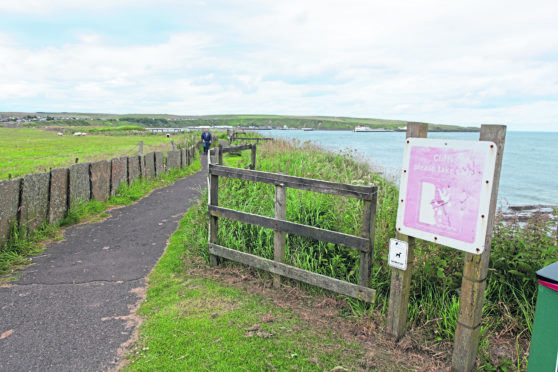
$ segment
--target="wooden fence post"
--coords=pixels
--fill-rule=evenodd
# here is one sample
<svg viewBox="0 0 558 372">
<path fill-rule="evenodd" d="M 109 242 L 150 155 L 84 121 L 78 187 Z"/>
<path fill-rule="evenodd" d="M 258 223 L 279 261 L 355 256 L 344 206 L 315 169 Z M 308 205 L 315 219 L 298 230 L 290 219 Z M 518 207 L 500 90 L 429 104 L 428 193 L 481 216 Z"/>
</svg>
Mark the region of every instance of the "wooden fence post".
<svg viewBox="0 0 558 372">
<path fill-rule="evenodd" d="M 374 194 L 372 200 L 364 200 L 363 217 L 362 231 L 361 234 L 364 239 L 369 239 L 368 252 L 361 252 L 360 257 L 360 268 L 359 285 L 365 287 L 371 287 L 374 252 L 375 222 L 377 199 L 377 194 Z"/>
<path fill-rule="evenodd" d="M 139 155 L 143 155 L 143 141 L 139 141 Z"/>
<path fill-rule="evenodd" d="M 387 334 L 398 340 L 403 336 L 405 332 L 408 310 L 408 306 L 414 257 L 415 239 L 398 233 L 397 238 L 408 243 L 407 264 L 407 268 L 405 271 L 392 267 L 392 275 L 389 304 L 387 326 Z M 428 128 L 427 124 L 421 123 L 407 123 L 407 129 L 406 138 L 411 138 L 416 137 L 423 138 L 427 137 Z"/>
<path fill-rule="evenodd" d="M 218 199 L 219 177 L 208 173 L 209 189 L 209 205 L 214 206 L 218 206 Z M 210 215 L 209 222 L 209 242 L 216 244 L 218 243 L 218 217 Z M 210 254 L 210 266 L 217 266 L 220 260 L 217 256 Z M 207 156 L 208 160 L 208 169 L 211 162 L 211 151 L 209 151 Z M 213 150 L 218 151 L 218 147 Z"/>
<path fill-rule="evenodd" d="M 257 149 L 256 144 L 252 144 L 251 147 L 251 163 L 250 168 L 251 170 L 255 170 L 256 164 L 256 151 Z"/>
<path fill-rule="evenodd" d="M 495 143 L 498 149 L 496 160 L 493 182 L 491 192 L 491 200 L 488 215 L 484 252 L 478 256 L 466 252 L 461 291 L 459 312 L 452 361 L 452 371 L 468 372 L 474 369 L 479 341 L 482 313 L 486 284 L 495 213 L 496 211 L 498 190 L 506 132 L 506 126 L 500 125 L 481 125 L 479 141 L 491 141 Z"/>
<path fill-rule="evenodd" d="M 223 145 L 221 144 L 218 145 L 217 160 L 217 164 L 222 165 L 223 165 Z"/>
<path fill-rule="evenodd" d="M 275 218 L 281 220 L 286 220 L 286 187 L 282 184 L 275 184 Z M 286 240 L 286 234 L 285 232 L 274 230 L 274 260 L 277 262 L 282 263 L 284 260 Z M 281 283 L 281 278 L 279 274 L 275 274 L 273 284 L 275 288 L 279 288 Z"/>
</svg>

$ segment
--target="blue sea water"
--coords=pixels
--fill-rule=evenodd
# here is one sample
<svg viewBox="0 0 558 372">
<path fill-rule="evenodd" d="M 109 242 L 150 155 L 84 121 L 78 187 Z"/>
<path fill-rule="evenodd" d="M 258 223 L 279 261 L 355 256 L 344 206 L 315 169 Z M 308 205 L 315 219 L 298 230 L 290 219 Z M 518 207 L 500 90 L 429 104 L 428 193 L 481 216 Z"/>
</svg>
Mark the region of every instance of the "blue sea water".
<svg viewBox="0 0 558 372">
<path fill-rule="evenodd" d="M 503 207 L 522 205 L 558 205 L 558 132 L 521 132 L 507 131 L 499 193 L 499 205 Z M 312 141 L 335 151 L 354 150 L 368 159 L 373 166 L 378 167 L 388 176 L 396 176 L 401 168 L 402 162 L 405 133 L 401 132 L 379 132 L 357 133 L 346 131 L 311 131 L 289 130 L 272 130 L 263 134 L 273 137 L 296 138 L 302 141 Z M 430 132 L 428 138 L 439 138 L 478 141 L 478 133 L 470 132 Z"/>
</svg>

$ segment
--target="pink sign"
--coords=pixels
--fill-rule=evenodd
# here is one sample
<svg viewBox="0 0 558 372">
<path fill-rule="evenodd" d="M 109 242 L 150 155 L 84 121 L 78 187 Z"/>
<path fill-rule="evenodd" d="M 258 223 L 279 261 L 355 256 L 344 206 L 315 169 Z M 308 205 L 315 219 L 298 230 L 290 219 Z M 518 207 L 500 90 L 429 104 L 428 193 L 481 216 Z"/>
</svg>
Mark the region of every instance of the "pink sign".
<svg viewBox="0 0 558 372">
<path fill-rule="evenodd" d="M 495 157 L 495 145 L 488 142 L 480 142 L 418 139 L 409 139 L 405 150 L 403 176 L 400 190 L 401 200 L 398 216 L 398 229 L 408 235 L 417 237 L 474 253 L 480 253 L 484 247 L 484 235 L 486 224 L 482 215 L 487 215 L 491 191 Z"/>
</svg>

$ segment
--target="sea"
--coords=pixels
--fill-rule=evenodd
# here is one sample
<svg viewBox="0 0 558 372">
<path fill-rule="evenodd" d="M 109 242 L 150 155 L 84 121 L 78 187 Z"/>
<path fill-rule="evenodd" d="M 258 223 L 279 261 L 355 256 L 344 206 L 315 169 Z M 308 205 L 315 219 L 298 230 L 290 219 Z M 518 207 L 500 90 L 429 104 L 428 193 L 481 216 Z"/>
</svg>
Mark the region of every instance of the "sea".
<svg viewBox="0 0 558 372">
<path fill-rule="evenodd" d="M 535 205 L 558 206 L 558 132 L 531 132 L 507 131 L 506 137 L 498 198 L 499 208 L 506 209 L 511 206 L 531 206 Z M 303 142 L 308 141 L 314 142 L 334 151 L 350 151 L 369 162 L 375 170 L 382 173 L 396 182 L 402 166 L 405 132 L 366 132 L 334 131 L 270 130 L 260 132 L 266 136 L 280 138 L 295 138 Z M 479 136 L 479 132 L 428 132 L 428 138 L 435 138 L 477 141 Z"/>
</svg>

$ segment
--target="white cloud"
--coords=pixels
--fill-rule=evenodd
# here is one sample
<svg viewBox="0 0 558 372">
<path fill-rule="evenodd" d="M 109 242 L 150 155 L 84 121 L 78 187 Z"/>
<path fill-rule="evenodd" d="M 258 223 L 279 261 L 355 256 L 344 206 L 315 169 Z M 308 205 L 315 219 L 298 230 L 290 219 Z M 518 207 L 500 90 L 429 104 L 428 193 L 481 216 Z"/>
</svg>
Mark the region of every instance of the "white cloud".
<svg viewBox="0 0 558 372">
<path fill-rule="evenodd" d="M 120 9 L 128 7 L 135 8 L 148 8 L 168 4 L 180 4 L 180 0 L 87 0 L 50 0 L 46 1 L 42 0 L 2 0 L 0 3 L 0 11 L 24 14 L 49 14 L 70 11 L 78 11 L 86 13 L 89 11 L 101 11 L 115 9 Z M 197 3 L 197 1 L 187 1 L 184 3 Z"/>
<path fill-rule="evenodd" d="M 167 39 L 161 42 L 114 45 L 110 35 L 97 30 L 78 30 L 74 42 L 33 47 L 21 43 L 0 26 L 0 98 L 2 111 L 11 107 L 47 110 L 70 110 L 69 106 L 85 111 L 124 112 L 162 112 L 187 114 L 240 113 L 313 114 L 416 120 L 441 123 L 476 124 L 494 122 L 516 125 L 530 123 L 550 125 L 556 121 L 558 101 L 558 26 L 552 15 L 558 13 L 558 2 L 540 0 L 528 3 L 512 0 L 453 2 L 431 0 L 417 1 L 270 1 L 186 3 L 170 0 L 164 2 L 120 0 L 81 1 L 55 0 L 49 2 L 20 0 L 1 2 L 0 11 L 42 14 L 53 10 L 79 12 L 86 16 L 88 11 L 111 10 L 115 12 L 131 7 L 167 12 L 185 21 L 183 27 L 171 30 Z M 205 9 L 199 22 L 190 23 L 190 6 Z"/>
</svg>

